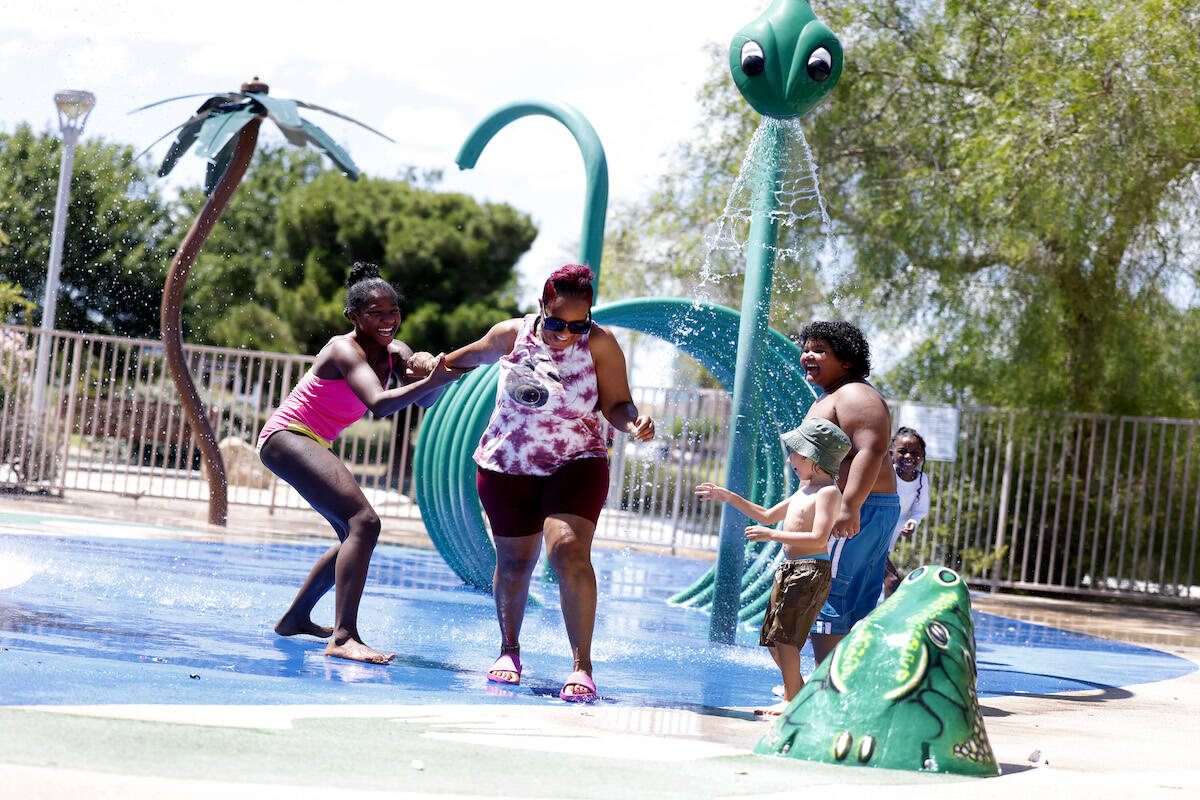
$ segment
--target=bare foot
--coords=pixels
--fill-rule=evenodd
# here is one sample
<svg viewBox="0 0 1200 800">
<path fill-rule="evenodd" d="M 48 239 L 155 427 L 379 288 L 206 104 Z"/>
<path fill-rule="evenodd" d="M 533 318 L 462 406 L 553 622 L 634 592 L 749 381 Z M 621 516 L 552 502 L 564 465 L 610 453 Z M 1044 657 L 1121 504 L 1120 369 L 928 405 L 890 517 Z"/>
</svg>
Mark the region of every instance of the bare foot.
<svg viewBox="0 0 1200 800">
<path fill-rule="evenodd" d="M 776 717 L 782 715 L 789 704 L 787 701 L 782 701 L 774 705 L 764 708 L 756 709 L 754 712 L 756 716 L 767 717 Z"/>
<path fill-rule="evenodd" d="M 395 654 L 383 654 L 354 639 L 348 639 L 339 644 L 334 641 L 330 641 L 325 650 L 325 655 L 369 663 L 386 664 L 395 658 Z"/>
<path fill-rule="evenodd" d="M 333 633 L 333 627 L 320 626 L 311 621 L 307 616 L 302 619 L 294 619 L 286 615 L 275 624 L 274 631 L 280 636 L 291 636 L 301 634 L 311 635 L 321 639 L 329 638 Z"/>
</svg>

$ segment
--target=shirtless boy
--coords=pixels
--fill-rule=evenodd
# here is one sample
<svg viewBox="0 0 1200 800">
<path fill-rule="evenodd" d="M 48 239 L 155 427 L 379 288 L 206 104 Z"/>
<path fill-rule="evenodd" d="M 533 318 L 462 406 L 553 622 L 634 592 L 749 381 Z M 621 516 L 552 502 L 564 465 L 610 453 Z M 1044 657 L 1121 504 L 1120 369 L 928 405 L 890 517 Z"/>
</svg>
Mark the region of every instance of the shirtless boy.
<svg viewBox="0 0 1200 800">
<path fill-rule="evenodd" d="M 779 564 L 760 634 L 760 645 L 769 648 L 783 678 L 784 702 L 755 713 L 780 715 L 804 685 L 800 664 L 800 652 L 830 590 L 832 571 L 828 548 L 832 523 L 841 503 L 841 495 L 835 483 L 840 464 L 850 445 L 849 438 L 837 426 L 823 419 L 811 418 L 781 437 L 790 451 L 789 463 L 799 479 L 799 486 L 792 496 L 769 509 L 751 502 L 726 488 L 710 483 L 702 483 L 695 488 L 698 497 L 726 502 L 761 524 L 746 527 L 746 538 L 751 541 L 776 541 L 783 544 L 785 557 Z M 767 527 L 781 520 L 784 524 L 781 530 Z"/>
<path fill-rule="evenodd" d="M 860 329 L 845 321 L 816 321 L 804 327 L 799 334 L 804 347 L 801 358 L 809 382 L 823 392 L 805 417 L 829 419 L 850 437 L 851 447 L 841 464 L 838 484 L 842 492 L 840 508 L 831 528 L 835 543 L 831 552 L 834 576 L 826 608 L 814 626 L 812 638 L 815 659 L 820 663 L 857 622 L 874 609 L 881 590 L 891 534 L 895 527 L 900 512 L 894 472 L 888 458 L 891 430 L 890 415 L 883 397 L 866 381 L 870 368 L 870 349 Z"/>
</svg>

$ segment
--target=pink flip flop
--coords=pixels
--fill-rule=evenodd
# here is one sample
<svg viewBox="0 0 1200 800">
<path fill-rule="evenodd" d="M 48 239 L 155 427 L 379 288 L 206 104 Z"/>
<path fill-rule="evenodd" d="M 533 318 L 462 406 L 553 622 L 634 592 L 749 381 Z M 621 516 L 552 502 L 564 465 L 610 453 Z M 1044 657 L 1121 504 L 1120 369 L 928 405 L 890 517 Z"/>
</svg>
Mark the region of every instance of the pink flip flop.
<svg viewBox="0 0 1200 800">
<path fill-rule="evenodd" d="M 592 678 L 586 673 L 582 671 L 575 671 L 567 679 L 559 695 L 560 699 L 569 702 L 594 702 L 597 698 L 596 687 Z M 567 687 L 580 686 L 589 691 L 581 693 L 567 693 Z"/>
<path fill-rule="evenodd" d="M 512 685 L 519 685 L 522 665 L 518 654 L 504 652 L 497 658 L 487 673 L 487 680 L 496 683 Z M 517 678 L 513 680 L 493 674 L 499 671 L 516 673 Z"/>
</svg>

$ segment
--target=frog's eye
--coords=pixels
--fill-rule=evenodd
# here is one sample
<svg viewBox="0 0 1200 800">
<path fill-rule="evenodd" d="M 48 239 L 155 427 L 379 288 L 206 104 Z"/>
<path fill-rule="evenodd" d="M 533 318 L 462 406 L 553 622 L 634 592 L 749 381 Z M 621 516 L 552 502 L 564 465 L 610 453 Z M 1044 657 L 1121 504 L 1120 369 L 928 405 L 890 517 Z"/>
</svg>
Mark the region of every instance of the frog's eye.
<svg viewBox="0 0 1200 800">
<path fill-rule="evenodd" d="M 747 41 L 742 47 L 740 59 L 742 71 L 749 77 L 753 77 L 762 73 L 765 68 L 765 59 L 763 51 L 760 45 L 753 41 Z"/>
<path fill-rule="evenodd" d="M 807 72 L 810 78 L 816 82 L 824 82 L 829 78 L 832 72 L 832 57 L 829 51 L 823 47 L 819 47 L 810 54 L 806 66 Z"/>
<path fill-rule="evenodd" d="M 940 582 L 946 585 L 952 585 L 961 582 L 961 577 L 955 572 L 949 569 L 942 568 L 938 573 L 938 578 Z"/>
<path fill-rule="evenodd" d="M 926 567 L 922 566 L 913 571 L 907 576 L 905 580 L 909 582 L 914 582 L 920 578 L 926 571 Z"/>
<path fill-rule="evenodd" d="M 932 621 L 927 629 L 927 633 L 931 641 L 941 649 L 946 649 L 949 641 L 949 633 L 945 626 L 940 621 Z"/>
</svg>

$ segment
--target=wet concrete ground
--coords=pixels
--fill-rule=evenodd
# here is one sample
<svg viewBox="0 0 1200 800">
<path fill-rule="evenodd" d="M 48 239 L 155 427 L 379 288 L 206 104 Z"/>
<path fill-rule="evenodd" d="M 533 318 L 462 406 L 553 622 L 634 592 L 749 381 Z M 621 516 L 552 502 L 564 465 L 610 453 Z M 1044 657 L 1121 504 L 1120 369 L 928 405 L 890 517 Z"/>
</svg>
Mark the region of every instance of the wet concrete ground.
<svg viewBox="0 0 1200 800">
<path fill-rule="evenodd" d="M 114 796 L 306 796 L 341 786 L 344 796 L 373 796 L 376 789 L 412 797 L 792 797 L 807 787 L 857 793 L 1051 796 L 1072 789 L 1100 797 L 1131 793 L 1181 797 L 1200 791 L 1194 752 L 1200 737 L 1199 618 L 1192 612 L 977 595 L 982 703 L 989 736 L 1005 775 L 983 781 L 814 765 L 747 755 L 767 726 L 749 713 L 776 681 L 773 668 L 758 647 L 717 648 L 702 641 L 703 620 L 660 603 L 671 584 L 706 565 L 676 558 L 665 567 L 639 553 L 597 553 L 602 579 L 597 679 L 606 703 L 572 707 L 552 697 L 568 665 L 551 587 L 529 617 L 526 685 L 513 695 L 489 694 L 481 676 L 494 635 L 489 599 L 450 585 L 435 554 L 381 549 L 362 618 L 377 642 L 401 651 L 401 664 L 383 669 L 323 658 L 319 643 L 275 638 L 269 626 L 296 584 L 295 574 L 322 544 L 284 543 L 204 528 L 146 531 L 134 520 L 70 517 L 62 506 L 0 504 L 0 619 L 0 774 L 0 785 L 13 787 L 13 797 Z M 435 625 L 410 622 L 425 617 L 445 620 Z"/>
</svg>

